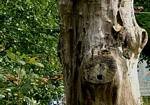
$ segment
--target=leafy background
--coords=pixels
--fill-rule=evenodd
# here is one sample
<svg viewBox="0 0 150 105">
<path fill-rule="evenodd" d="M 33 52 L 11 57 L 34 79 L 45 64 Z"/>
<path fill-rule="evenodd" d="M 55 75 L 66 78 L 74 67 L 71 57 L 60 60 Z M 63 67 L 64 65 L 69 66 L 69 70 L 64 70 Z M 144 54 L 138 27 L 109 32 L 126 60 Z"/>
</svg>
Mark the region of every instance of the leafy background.
<svg viewBox="0 0 150 105">
<path fill-rule="evenodd" d="M 0 3 L 0 105 L 26 105 L 26 104 L 30 105 L 34 104 L 47 105 L 52 99 L 56 99 L 60 97 L 63 92 L 62 73 L 60 64 L 57 57 L 57 46 L 59 34 L 59 20 L 57 2 L 56 0 L 1 0 Z"/>
<path fill-rule="evenodd" d="M 0 105 L 48 105 L 53 99 L 55 100 L 59 99 L 63 94 L 63 81 L 62 70 L 61 66 L 57 57 L 57 46 L 59 34 L 59 25 L 58 4 L 58 0 L 0 0 Z M 149 20 L 150 14 L 148 13 L 141 13 L 136 15 L 139 24 L 146 29 L 150 36 L 150 18 Z M 150 2 L 147 0 L 146 1 L 140 0 L 135 0 L 135 6 L 144 6 L 144 12 L 150 11 L 150 5 L 149 7 Z M 143 55 L 146 55 L 145 59 L 149 59 L 150 54 L 149 56 L 148 52 L 150 48 L 150 43 L 148 43 L 143 52 Z"/>
</svg>

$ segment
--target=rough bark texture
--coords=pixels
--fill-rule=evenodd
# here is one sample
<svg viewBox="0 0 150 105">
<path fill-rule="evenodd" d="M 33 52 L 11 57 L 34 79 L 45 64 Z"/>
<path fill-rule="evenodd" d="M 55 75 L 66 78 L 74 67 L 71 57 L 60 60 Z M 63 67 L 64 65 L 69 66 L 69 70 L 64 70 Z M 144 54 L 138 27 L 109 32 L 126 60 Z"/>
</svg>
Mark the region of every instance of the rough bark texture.
<svg viewBox="0 0 150 105">
<path fill-rule="evenodd" d="M 139 27 L 137 23 L 135 18 L 133 4 L 133 0 L 60 0 L 61 29 L 60 44 L 60 51 L 61 61 L 64 68 L 64 75 L 65 91 L 66 95 L 67 105 L 141 105 L 140 100 L 140 95 L 138 79 L 137 70 L 137 64 L 140 53 L 147 41 L 147 34 L 145 30 Z"/>
</svg>

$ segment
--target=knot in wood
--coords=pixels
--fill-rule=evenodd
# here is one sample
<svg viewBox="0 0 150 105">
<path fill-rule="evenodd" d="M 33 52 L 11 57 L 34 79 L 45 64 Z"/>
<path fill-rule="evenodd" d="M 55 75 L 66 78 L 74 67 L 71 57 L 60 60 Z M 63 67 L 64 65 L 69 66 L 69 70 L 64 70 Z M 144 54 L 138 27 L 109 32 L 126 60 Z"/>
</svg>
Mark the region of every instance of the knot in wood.
<svg viewBox="0 0 150 105">
<path fill-rule="evenodd" d="M 108 55 L 107 56 L 105 55 L 98 55 L 96 56 L 95 56 L 91 58 L 88 59 L 87 62 L 86 61 L 83 65 L 83 73 L 82 77 L 83 81 L 84 81 L 94 84 L 103 84 L 107 83 L 112 82 L 116 73 L 117 69 L 117 65 L 115 60 L 112 56 Z"/>
</svg>

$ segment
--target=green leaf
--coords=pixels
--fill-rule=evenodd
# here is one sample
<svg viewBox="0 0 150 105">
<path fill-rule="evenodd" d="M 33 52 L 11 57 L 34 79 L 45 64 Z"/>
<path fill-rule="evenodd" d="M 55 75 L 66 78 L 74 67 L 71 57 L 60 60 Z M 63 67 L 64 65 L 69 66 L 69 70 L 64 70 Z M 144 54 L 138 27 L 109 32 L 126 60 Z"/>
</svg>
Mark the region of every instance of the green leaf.
<svg viewBox="0 0 150 105">
<path fill-rule="evenodd" d="M 11 60 L 16 61 L 17 60 L 17 56 L 12 52 L 9 50 L 7 51 L 7 55 Z"/>
<path fill-rule="evenodd" d="M 30 58 L 28 62 L 30 64 L 36 64 L 37 63 L 36 59 L 37 61 L 37 57 L 32 57 L 34 58 Z"/>
<path fill-rule="evenodd" d="M 26 62 L 22 60 L 18 60 L 18 63 L 22 64 L 20 65 L 25 65 L 26 63 Z"/>
<path fill-rule="evenodd" d="M 1 94 L 0 95 L 0 99 L 6 98 L 5 97 L 5 95 Z"/>
<path fill-rule="evenodd" d="M 35 63 L 35 65 L 40 67 L 44 68 L 44 65 L 41 63 L 37 63 L 39 62 Z"/>
<path fill-rule="evenodd" d="M 26 77 L 26 73 L 25 69 L 20 69 L 22 70 L 19 69 L 17 70 L 16 71 L 17 75 L 18 73 L 19 78 L 21 78 Z"/>
<path fill-rule="evenodd" d="M 5 49 L 4 45 L 2 44 L 0 44 L 0 52 L 4 51 Z"/>
<path fill-rule="evenodd" d="M 4 75 L 2 74 L 0 74 L 0 81 L 5 81 L 6 79 Z"/>
</svg>

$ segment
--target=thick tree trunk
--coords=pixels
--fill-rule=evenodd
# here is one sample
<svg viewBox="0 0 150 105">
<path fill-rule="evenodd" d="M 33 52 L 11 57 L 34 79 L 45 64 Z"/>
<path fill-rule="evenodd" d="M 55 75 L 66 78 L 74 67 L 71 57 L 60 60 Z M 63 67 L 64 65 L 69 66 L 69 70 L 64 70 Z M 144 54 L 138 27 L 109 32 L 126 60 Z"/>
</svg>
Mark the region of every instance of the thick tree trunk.
<svg viewBox="0 0 150 105">
<path fill-rule="evenodd" d="M 61 61 L 64 68 L 64 75 L 65 91 L 66 95 L 67 105 L 141 105 L 140 101 L 140 97 L 139 84 L 137 72 L 137 66 L 139 55 L 141 51 L 145 45 L 147 41 L 147 34 L 145 30 L 139 27 L 135 19 L 133 4 L 133 0 L 60 0 L 61 29 L 60 45 L 60 49 Z"/>
</svg>

